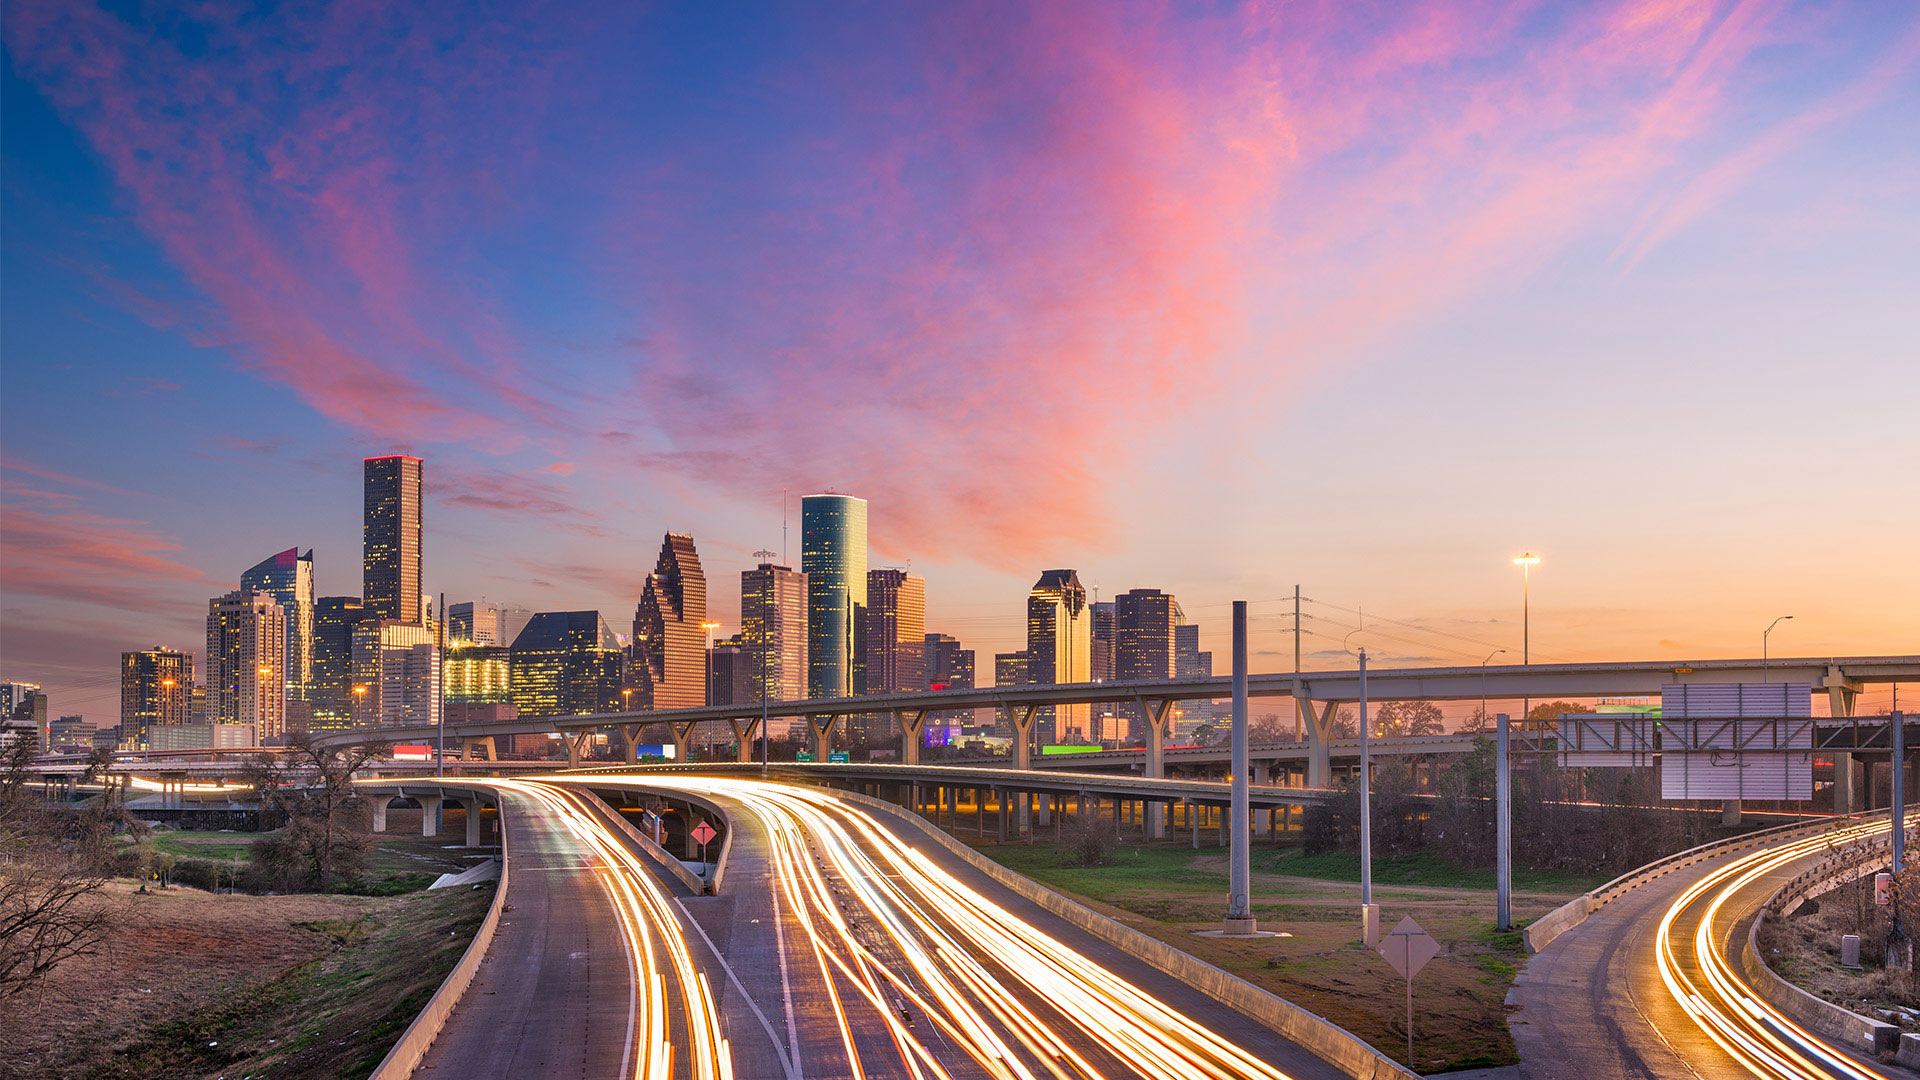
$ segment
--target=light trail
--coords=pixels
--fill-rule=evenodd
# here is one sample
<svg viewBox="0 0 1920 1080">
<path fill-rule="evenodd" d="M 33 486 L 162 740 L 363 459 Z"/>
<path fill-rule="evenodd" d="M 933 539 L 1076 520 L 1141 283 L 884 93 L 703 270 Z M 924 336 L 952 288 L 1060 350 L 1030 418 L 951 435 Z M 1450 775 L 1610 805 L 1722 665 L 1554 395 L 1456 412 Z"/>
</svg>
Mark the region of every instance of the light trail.
<svg viewBox="0 0 1920 1080">
<path fill-rule="evenodd" d="M 573 782 L 675 790 L 737 800 L 767 832 L 772 882 L 801 931 L 800 949 L 832 1018 L 830 1062 L 815 1067 L 863 1078 L 882 1075 L 934 1080 L 981 1074 L 999 1080 L 1083 1080 L 1128 1074 L 1158 1080 L 1288 1080 L 1288 1076 L 970 887 L 862 808 L 827 793 L 758 781 L 663 776 L 638 779 L 598 776 Z M 541 782 L 557 788 L 569 777 Z"/>
<path fill-rule="evenodd" d="M 1656 961 L 1662 980 L 1678 1004 L 1714 1042 L 1754 1075 L 1776 1080 L 1841 1077 L 1845 1080 L 1886 1080 L 1887 1075 L 1853 1060 L 1772 1007 L 1750 988 L 1724 951 L 1719 917 L 1727 902 L 1766 875 L 1828 847 L 1871 838 L 1890 831 L 1890 822 L 1854 826 L 1772 848 L 1736 859 L 1693 884 L 1663 914 L 1656 940 Z M 1687 911 L 1704 903 L 1692 936 L 1676 935 L 1675 926 Z"/>
</svg>

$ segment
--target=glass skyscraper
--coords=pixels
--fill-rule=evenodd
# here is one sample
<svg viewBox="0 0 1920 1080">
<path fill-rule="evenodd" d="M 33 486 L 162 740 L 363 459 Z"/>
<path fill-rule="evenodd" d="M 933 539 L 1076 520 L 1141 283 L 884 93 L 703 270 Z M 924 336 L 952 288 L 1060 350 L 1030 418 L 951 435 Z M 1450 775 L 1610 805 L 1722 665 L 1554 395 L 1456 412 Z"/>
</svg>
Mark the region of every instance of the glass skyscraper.
<svg viewBox="0 0 1920 1080">
<path fill-rule="evenodd" d="M 690 535 L 667 533 L 653 574 L 649 575 L 634 617 L 631 657 L 640 693 L 636 708 L 663 709 L 696 707 L 708 704 L 707 635 L 707 588 L 701 564 Z"/>
<path fill-rule="evenodd" d="M 536 613 L 516 639 L 510 651 L 513 701 L 521 718 L 555 717 L 619 711 L 626 659 L 615 634 L 597 610 Z"/>
<path fill-rule="evenodd" d="M 158 725 L 177 725 L 190 723 L 194 680 L 194 655 L 156 645 L 153 649 L 123 653 L 121 673 L 121 741 L 145 749 L 149 744 L 149 728 Z"/>
<path fill-rule="evenodd" d="M 282 666 L 290 700 L 308 701 L 308 689 L 313 680 L 312 662 L 315 610 L 314 563 L 311 549 L 302 556 L 296 547 L 274 554 L 241 574 L 239 583 L 241 593 L 268 593 L 286 609 L 286 656 Z"/>
<path fill-rule="evenodd" d="M 1045 570 L 1030 592 L 1028 603 L 1028 684 L 1049 685 L 1088 682 L 1091 678 L 1091 619 L 1085 591 L 1073 569 Z M 1083 703 L 1043 707 L 1036 713 L 1036 727 L 1044 740 L 1057 743 L 1071 736 L 1087 737 L 1091 707 Z"/>
<path fill-rule="evenodd" d="M 370 617 L 406 623 L 423 623 L 422 563 L 423 549 L 423 462 L 421 458 L 399 455 L 364 459 L 364 520 L 363 525 L 364 603 Z"/>
<path fill-rule="evenodd" d="M 868 570 L 868 506 L 864 499 L 838 494 L 818 494 L 802 497 L 802 572 L 806 575 L 808 590 L 808 696 L 818 698 L 852 696 L 861 684 L 857 671 L 865 650 L 860 639 L 867 602 Z"/>
<path fill-rule="evenodd" d="M 755 569 L 741 573 L 741 634 L 747 653 L 748 674 L 755 686 L 751 700 L 777 702 L 807 698 L 809 691 L 808 640 L 808 580 L 806 575 L 772 563 L 762 563 Z"/>
<path fill-rule="evenodd" d="M 353 654 L 354 630 L 366 614 L 360 598 L 335 596 L 319 598 L 315 604 L 312 658 L 312 680 L 308 690 L 311 709 L 310 726 L 316 729 L 338 729 L 352 726 L 354 713 L 353 687 L 355 676 Z"/>
</svg>

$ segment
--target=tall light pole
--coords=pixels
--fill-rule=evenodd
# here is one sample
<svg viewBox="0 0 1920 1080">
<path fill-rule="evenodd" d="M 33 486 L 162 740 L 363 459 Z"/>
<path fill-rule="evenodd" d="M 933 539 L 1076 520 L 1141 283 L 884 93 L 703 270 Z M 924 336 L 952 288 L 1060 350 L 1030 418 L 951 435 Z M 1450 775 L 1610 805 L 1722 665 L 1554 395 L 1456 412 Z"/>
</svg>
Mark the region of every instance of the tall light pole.
<svg viewBox="0 0 1920 1080">
<path fill-rule="evenodd" d="M 1480 712 L 1480 721 L 1484 725 L 1486 718 L 1486 706 L 1487 702 L 1486 687 L 1486 677 L 1485 668 L 1494 656 L 1505 653 L 1506 649 L 1494 649 L 1481 663 L 1482 671 L 1481 679 L 1482 685 L 1482 706 Z"/>
<path fill-rule="evenodd" d="M 1371 781 L 1367 678 L 1367 656 L 1364 646 L 1358 650 L 1358 687 L 1360 755 L 1360 774 L 1359 779 L 1362 912 L 1363 920 L 1363 940 L 1368 948 L 1375 947 L 1379 938 L 1379 912 L 1372 899 L 1371 853 Z"/>
<path fill-rule="evenodd" d="M 1530 666 L 1530 571 L 1532 566 L 1537 564 L 1541 561 L 1529 551 L 1511 561 L 1523 568 L 1523 666 Z M 1522 723 L 1526 722 L 1530 711 L 1530 695 L 1523 697 Z"/>
<path fill-rule="evenodd" d="M 1768 638 L 1780 621 L 1793 619 L 1793 615 L 1783 615 L 1772 621 L 1763 633 L 1763 684 L 1768 682 Z"/>
</svg>

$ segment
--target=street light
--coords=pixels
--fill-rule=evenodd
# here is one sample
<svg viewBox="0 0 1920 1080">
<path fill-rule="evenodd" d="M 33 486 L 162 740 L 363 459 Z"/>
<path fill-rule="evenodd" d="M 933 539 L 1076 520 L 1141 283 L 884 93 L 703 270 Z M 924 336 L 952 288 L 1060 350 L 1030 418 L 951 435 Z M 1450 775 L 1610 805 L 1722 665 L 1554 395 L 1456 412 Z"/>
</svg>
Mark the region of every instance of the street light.
<svg viewBox="0 0 1920 1080">
<path fill-rule="evenodd" d="M 1363 645 L 1357 652 L 1360 755 L 1359 795 L 1360 799 L 1361 888 L 1362 896 L 1363 938 L 1370 949 L 1378 942 L 1378 908 L 1372 901 L 1371 846 L 1371 783 L 1367 677 L 1367 654 Z M 1347 635 L 1348 639 L 1360 630 L 1356 628 Z"/>
<path fill-rule="evenodd" d="M 1508 650 L 1502 649 L 1495 649 L 1486 656 L 1481 665 L 1482 671 L 1481 677 L 1482 687 L 1482 707 L 1480 711 L 1480 721 L 1484 725 L 1486 718 L 1486 705 L 1487 701 L 1486 690 L 1486 679 L 1485 668 L 1492 658 L 1497 655 L 1503 654 Z"/>
<path fill-rule="evenodd" d="M 1772 621 L 1763 633 L 1763 684 L 1768 681 L 1767 669 L 1768 665 L 1768 638 L 1780 621 L 1793 619 L 1793 615 L 1783 615 Z"/>
<path fill-rule="evenodd" d="M 1523 666 L 1530 666 L 1530 571 L 1532 566 L 1540 562 L 1539 557 L 1533 556 L 1529 551 L 1511 561 L 1523 568 Z M 1530 711 L 1530 696 L 1523 696 L 1523 708 L 1522 721 L 1525 722 Z"/>
<path fill-rule="evenodd" d="M 630 687 L 626 687 L 621 690 L 623 701 L 623 711 L 631 712 L 631 697 L 634 690 Z"/>
</svg>

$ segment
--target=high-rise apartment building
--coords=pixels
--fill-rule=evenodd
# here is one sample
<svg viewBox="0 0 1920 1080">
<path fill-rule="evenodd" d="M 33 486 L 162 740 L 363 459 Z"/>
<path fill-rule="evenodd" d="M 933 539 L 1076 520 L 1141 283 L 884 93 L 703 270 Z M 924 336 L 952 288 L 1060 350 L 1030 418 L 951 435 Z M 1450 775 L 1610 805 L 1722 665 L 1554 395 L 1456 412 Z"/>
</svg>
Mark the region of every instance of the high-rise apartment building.
<svg viewBox="0 0 1920 1080">
<path fill-rule="evenodd" d="M 809 698 L 853 696 L 862 684 L 858 671 L 866 652 L 861 637 L 867 603 L 868 571 L 868 505 L 863 499 L 837 494 L 818 494 L 802 497 L 802 566 L 808 588 Z"/>
<path fill-rule="evenodd" d="M 312 728 L 320 731 L 351 727 L 355 711 L 353 643 L 354 630 L 367 614 L 359 597 L 321 597 L 315 602 L 312 656 L 312 677 L 308 691 Z"/>
<path fill-rule="evenodd" d="M 623 706 L 622 696 L 626 659 L 616 635 L 597 610 L 536 613 L 511 646 L 513 701 L 521 718 L 544 718 L 619 711 Z"/>
<path fill-rule="evenodd" d="M 315 608 L 314 561 L 311 549 L 302 556 L 297 547 L 271 555 L 240 575 L 239 586 L 242 593 L 264 593 L 273 597 L 285 609 L 287 618 L 286 655 L 280 666 L 284 676 L 290 701 L 307 701 L 313 676 L 312 669 Z"/>
<path fill-rule="evenodd" d="M 1091 620 L 1085 590 L 1073 569 L 1045 570 L 1029 593 L 1027 616 L 1028 683 L 1036 686 L 1088 682 L 1091 676 Z M 1045 741 L 1060 742 L 1069 738 L 1087 738 L 1091 709 L 1086 703 L 1043 707 L 1036 714 L 1036 727 Z"/>
<path fill-rule="evenodd" d="M 350 688 L 355 725 L 390 724 L 437 724 L 440 716 L 441 654 L 436 638 L 437 631 L 428 625 L 365 617 L 354 627 L 352 639 L 353 677 Z"/>
<path fill-rule="evenodd" d="M 474 705 L 507 704 L 512 702 L 511 656 L 509 648 L 456 641 L 448 646 L 442 657 L 443 700 L 446 704 Z"/>
<path fill-rule="evenodd" d="M 697 707 L 707 703 L 707 588 L 701 564 L 690 535 L 667 533 L 653 573 L 648 576 L 634 619 L 631 655 L 638 692 L 634 707 L 658 709 Z"/>
<path fill-rule="evenodd" d="M 424 623 L 423 586 L 423 460 L 416 457 L 398 455 L 364 459 L 364 522 L 363 527 L 364 605 L 373 618 L 406 623 Z"/>
<path fill-rule="evenodd" d="M 285 734 L 287 714 L 287 683 L 284 676 L 288 623 L 287 610 L 271 594 L 238 590 L 210 600 L 206 628 L 207 707 L 209 724 L 252 724 L 256 738 L 264 740 Z"/>
<path fill-rule="evenodd" d="M 533 615 L 530 610 L 484 601 L 455 603 L 448 606 L 448 638 L 450 642 L 465 642 L 485 646 L 510 647 L 514 639 Z"/>
<path fill-rule="evenodd" d="M 141 748 L 148 745 L 150 728 L 157 725 L 176 725 L 190 722 L 194 680 L 194 659 L 192 654 L 156 646 L 149 650 L 122 653 L 120 722 L 122 738 Z"/>
<path fill-rule="evenodd" d="M 809 690 L 808 576 L 772 563 L 763 563 L 741 574 L 741 613 L 743 642 L 747 651 L 748 674 L 754 680 L 751 700 L 788 701 L 807 698 Z"/>
</svg>

